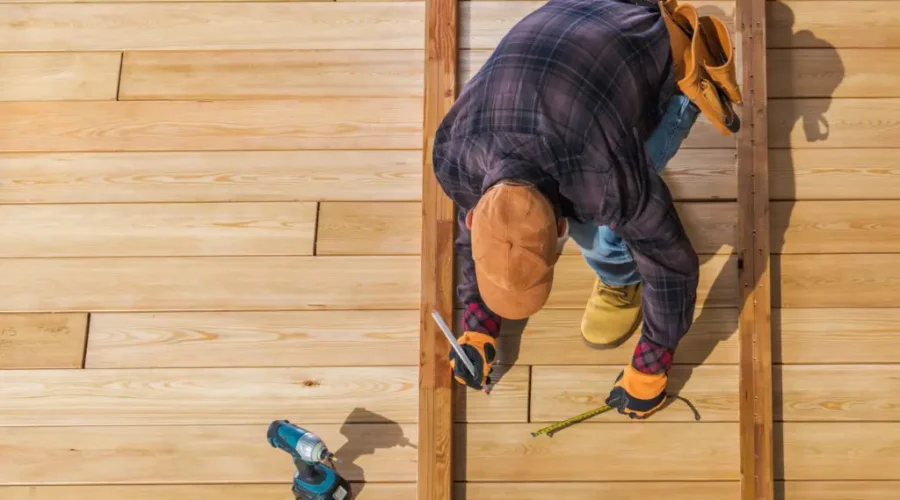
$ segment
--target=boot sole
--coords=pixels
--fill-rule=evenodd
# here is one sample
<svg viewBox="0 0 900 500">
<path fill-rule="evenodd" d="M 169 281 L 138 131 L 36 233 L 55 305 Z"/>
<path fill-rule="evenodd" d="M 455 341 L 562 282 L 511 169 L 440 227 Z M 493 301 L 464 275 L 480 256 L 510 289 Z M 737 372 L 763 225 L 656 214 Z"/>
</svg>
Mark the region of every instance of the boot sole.
<svg viewBox="0 0 900 500">
<path fill-rule="evenodd" d="M 620 346 L 628 340 L 635 334 L 643 319 L 643 311 L 641 311 L 636 319 L 636 320 L 628 332 L 619 338 L 612 342 L 603 344 L 590 342 L 582 333 L 582 339 L 588 347 L 598 350 L 606 350 L 613 349 Z"/>
</svg>

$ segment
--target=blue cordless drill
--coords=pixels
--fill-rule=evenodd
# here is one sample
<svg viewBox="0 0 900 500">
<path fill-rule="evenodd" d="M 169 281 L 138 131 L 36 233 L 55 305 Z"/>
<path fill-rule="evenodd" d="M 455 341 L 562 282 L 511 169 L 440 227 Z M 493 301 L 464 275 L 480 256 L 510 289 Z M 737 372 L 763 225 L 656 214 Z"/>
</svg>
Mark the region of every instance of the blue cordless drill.
<svg viewBox="0 0 900 500">
<path fill-rule="evenodd" d="M 334 455 L 326 447 L 320 438 L 306 430 L 292 424 L 286 420 L 276 420 L 270 424 L 267 434 L 268 442 L 274 447 L 283 450 L 292 456 L 297 471 L 294 476 L 292 491 L 297 500 L 351 500 L 351 489 L 349 483 L 337 473 L 333 467 Z M 328 461 L 331 467 L 324 464 Z"/>
</svg>

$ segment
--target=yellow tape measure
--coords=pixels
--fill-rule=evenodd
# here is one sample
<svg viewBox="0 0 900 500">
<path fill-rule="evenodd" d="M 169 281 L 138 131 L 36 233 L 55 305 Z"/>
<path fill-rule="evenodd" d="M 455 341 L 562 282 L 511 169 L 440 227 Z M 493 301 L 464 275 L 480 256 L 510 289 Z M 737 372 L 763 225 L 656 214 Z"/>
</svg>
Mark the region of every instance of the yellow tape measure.
<svg viewBox="0 0 900 500">
<path fill-rule="evenodd" d="M 559 422 L 555 423 L 531 433 L 532 438 L 545 433 L 548 437 L 552 437 L 553 434 L 564 428 L 610 410 L 613 408 L 610 406 L 606 405 Z"/>
</svg>

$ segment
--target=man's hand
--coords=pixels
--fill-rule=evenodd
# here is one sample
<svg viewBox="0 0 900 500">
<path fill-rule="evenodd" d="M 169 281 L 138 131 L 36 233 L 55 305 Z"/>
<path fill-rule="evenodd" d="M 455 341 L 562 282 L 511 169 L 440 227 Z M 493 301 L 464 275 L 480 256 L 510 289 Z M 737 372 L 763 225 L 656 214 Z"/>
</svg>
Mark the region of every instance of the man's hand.
<svg viewBox="0 0 900 500">
<path fill-rule="evenodd" d="M 627 415 L 633 419 L 644 419 L 662 407 L 667 397 L 666 391 L 667 377 L 666 373 L 656 374 L 649 374 L 638 371 L 630 363 L 617 377 L 614 386 L 606 400 L 606 404 L 616 409 L 621 414 Z"/>
<path fill-rule="evenodd" d="M 458 339 L 461 348 L 471 362 L 475 369 L 475 377 L 470 373 L 466 366 L 459 358 L 455 350 L 450 349 L 450 364 L 453 370 L 454 378 L 460 383 L 476 389 L 482 389 L 485 385 L 490 383 L 491 366 L 496 356 L 496 339 L 486 334 L 468 331 Z"/>
</svg>

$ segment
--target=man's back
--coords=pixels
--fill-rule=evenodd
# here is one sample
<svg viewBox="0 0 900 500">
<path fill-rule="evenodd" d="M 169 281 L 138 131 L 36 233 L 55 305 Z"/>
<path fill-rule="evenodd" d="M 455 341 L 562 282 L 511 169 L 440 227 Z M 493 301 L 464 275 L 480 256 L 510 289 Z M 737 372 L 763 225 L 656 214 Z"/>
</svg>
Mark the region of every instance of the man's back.
<svg viewBox="0 0 900 500">
<path fill-rule="evenodd" d="M 552 0 L 523 19 L 501 40 L 493 54 L 468 83 L 435 136 L 435 164 L 438 178 L 456 202 L 466 208 L 496 178 L 512 175 L 526 178 L 545 175 L 550 183 L 567 182 L 568 170 L 582 171 L 585 162 L 601 170 L 612 168 L 610 182 L 635 186 L 619 165 L 623 161 L 606 162 L 607 157 L 619 155 L 623 141 L 635 141 L 635 131 L 643 138 L 658 123 L 661 105 L 674 89 L 671 73 L 669 36 L 656 4 L 635 0 Z M 575 209 L 570 215 L 579 216 L 578 199 L 562 199 L 561 205 Z M 532 165 L 511 165 L 508 159 L 522 158 Z M 618 202 L 633 198 L 623 193 Z"/>
</svg>

